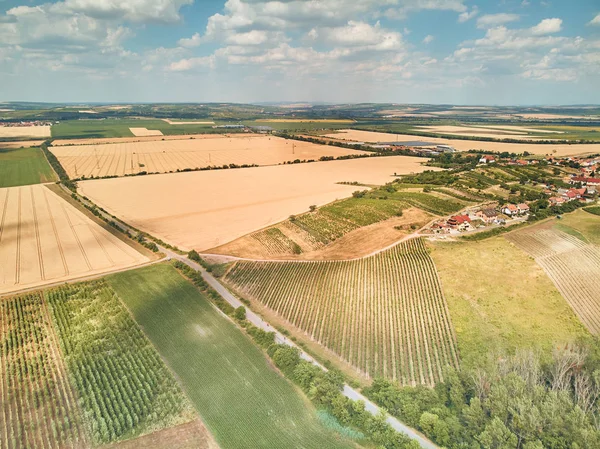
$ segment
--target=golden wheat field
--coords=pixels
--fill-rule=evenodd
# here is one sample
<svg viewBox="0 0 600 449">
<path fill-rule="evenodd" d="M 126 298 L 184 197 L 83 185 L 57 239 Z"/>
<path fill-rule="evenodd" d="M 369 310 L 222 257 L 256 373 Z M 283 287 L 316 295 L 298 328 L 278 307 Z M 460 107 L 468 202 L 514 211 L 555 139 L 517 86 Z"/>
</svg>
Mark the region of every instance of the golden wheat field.
<svg viewBox="0 0 600 449">
<path fill-rule="evenodd" d="M 466 151 L 474 149 L 479 149 L 499 152 L 522 153 L 526 151 L 532 154 L 563 156 L 594 154 L 600 153 L 600 144 L 566 144 L 558 143 L 554 144 L 516 143 L 493 142 L 419 136 L 407 134 L 397 134 L 346 129 L 338 132 L 325 135 L 324 137 L 331 138 L 342 141 L 353 141 L 373 143 L 382 142 L 423 141 L 434 143 L 450 145 L 456 149 L 462 151 Z M 512 138 L 508 136 L 503 138 Z"/>
<path fill-rule="evenodd" d="M 423 171 L 432 168 L 421 165 L 427 159 L 403 156 L 392 156 L 241 169 L 219 170 L 82 181 L 78 183 L 80 192 L 111 213 L 132 225 L 182 249 L 196 249 L 202 251 L 221 245 L 247 234 L 287 219 L 290 215 L 307 211 L 311 205 L 320 205 L 351 196 L 352 192 L 366 187 L 339 184 L 339 182 L 361 182 L 365 184 L 383 184 L 394 179 L 393 173 L 404 174 Z"/>
<path fill-rule="evenodd" d="M 323 156 L 337 157 L 352 154 L 366 154 L 361 151 L 292 140 L 271 136 L 245 136 L 216 137 L 200 139 L 158 140 L 137 142 L 114 143 L 102 145 L 64 146 L 50 148 L 71 178 L 115 176 L 131 175 L 142 172 L 163 173 L 214 166 L 220 166 L 232 164 L 241 165 L 273 165 L 295 160 L 317 160 Z"/>
<path fill-rule="evenodd" d="M 109 271 L 141 264 L 149 260 L 122 241 L 99 226 L 43 185 L 33 185 L 0 189 L 0 294 L 22 289 Z"/>
</svg>

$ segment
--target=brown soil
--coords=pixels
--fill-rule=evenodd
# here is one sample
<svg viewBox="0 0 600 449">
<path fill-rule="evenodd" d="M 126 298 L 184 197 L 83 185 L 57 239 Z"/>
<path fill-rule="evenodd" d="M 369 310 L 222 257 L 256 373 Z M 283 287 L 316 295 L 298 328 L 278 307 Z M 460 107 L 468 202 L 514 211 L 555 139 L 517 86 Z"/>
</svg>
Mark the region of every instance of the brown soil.
<svg viewBox="0 0 600 449">
<path fill-rule="evenodd" d="M 219 447 L 212 436 L 200 420 L 196 420 L 191 422 L 143 436 L 139 438 L 102 447 L 102 449 L 137 449 L 141 448 L 164 449 L 216 449 Z"/>
</svg>

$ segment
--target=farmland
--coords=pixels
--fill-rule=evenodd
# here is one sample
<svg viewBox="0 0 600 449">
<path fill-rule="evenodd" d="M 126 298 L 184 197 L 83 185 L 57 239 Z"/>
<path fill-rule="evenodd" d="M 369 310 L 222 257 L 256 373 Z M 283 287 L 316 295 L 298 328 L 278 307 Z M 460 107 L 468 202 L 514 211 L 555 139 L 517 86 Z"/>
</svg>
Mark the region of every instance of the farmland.
<svg viewBox="0 0 600 449">
<path fill-rule="evenodd" d="M 576 231 L 556 226 L 552 227 L 545 223 L 543 225 L 514 232 L 507 235 L 508 239 L 530 255 L 535 258 L 536 262 L 542 267 L 589 331 L 596 335 L 600 334 L 600 299 L 598 295 L 600 288 L 600 247 L 590 244 L 580 239 Z"/>
<path fill-rule="evenodd" d="M 0 139 L 5 138 L 41 138 L 50 137 L 51 133 L 51 127 L 49 126 L 0 126 Z"/>
<path fill-rule="evenodd" d="M 385 377 L 406 385 L 426 384 L 431 385 L 443 379 L 443 369 L 448 365 L 458 367 L 458 355 L 452 326 L 434 264 L 427 252 L 422 239 L 412 239 L 374 256 L 351 261 L 271 262 L 237 261 L 226 275 L 225 281 L 244 297 L 256 301 L 273 311 L 288 323 L 303 331 L 306 337 L 321 344 L 368 377 Z"/>
<path fill-rule="evenodd" d="M 450 145 L 458 150 L 463 151 L 474 149 L 482 149 L 491 151 L 517 153 L 518 154 L 526 151 L 532 154 L 561 156 L 595 154 L 600 153 L 600 143 L 596 144 L 567 144 L 563 143 L 549 144 L 526 144 L 484 141 L 452 139 L 450 138 L 426 137 L 408 134 L 397 134 L 382 132 L 376 132 L 357 130 L 341 130 L 338 132 L 325 135 L 325 137 L 331 138 L 343 141 L 346 140 L 364 142 L 382 142 L 425 141 L 433 143 L 437 145 L 442 144 Z"/>
<path fill-rule="evenodd" d="M 221 315 L 197 289 L 169 265 L 155 265 L 147 268 L 111 275 L 108 280 L 181 382 L 185 391 L 219 444 L 225 448 L 271 448 L 275 447 L 332 448 L 348 447 L 352 444 L 320 424 L 313 407 L 300 396 L 295 388 L 269 365 L 262 352 L 226 318 Z"/>
<path fill-rule="evenodd" d="M 146 262 L 147 258 L 113 235 L 106 231 L 68 203 L 63 200 L 43 185 L 33 185 L 0 189 L 0 294 L 26 288 L 137 265 Z"/>
<path fill-rule="evenodd" d="M 481 366 L 487 362 L 491 354 L 513 353 L 521 348 L 533 348 L 543 354 L 545 358 L 550 357 L 554 348 L 573 343 L 590 335 L 542 269 L 526 254 L 511 244 L 503 237 L 495 237 L 484 240 L 464 242 L 436 242 L 430 245 L 432 257 L 437 267 L 456 333 L 462 368 Z"/>
<path fill-rule="evenodd" d="M 46 182 L 51 182 L 56 180 L 56 176 L 43 154 L 39 148 L 18 148 L 12 149 L 8 148 L 0 149 L 0 188 L 34 184 Z"/>
<path fill-rule="evenodd" d="M 90 120 L 74 120 L 66 121 L 53 125 L 51 130 L 53 138 L 65 139 L 82 138 L 130 137 L 134 135 L 129 128 L 146 128 L 150 130 L 158 130 L 164 135 L 201 133 L 214 132 L 210 124 L 178 125 L 172 125 L 160 119 L 92 119 Z"/>
<path fill-rule="evenodd" d="M 50 148 L 72 179 L 109 176 L 119 176 L 135 174 L 142 172 L 170 172 L 214 166 L 220 167 L 231 164 L 240 165 L 273 165 L 295 160 L 317 160 L 323 156 L 337 157 L 341 156 L 367 154 L 366 152 L 283 139 L 278 137 L 249 135 L 231 136 L 220 135 L 213 138 L 117 143 L 102 145 L 68 146 L 54 147 Z"/>
<path fill-rule="evenodd" d="M 111 213 L 136 227 L 179 247 L 204 251 L 284 220 L 293 214 L 304 212 L 312 205 L 324 205 L 334 200 L 349 197 L 357 186 L 339 184 L 339 182 L 358 181 L 367 184 L 383 184 L 392 180 L 393 172 L 402 173 L 420 172 L 428 168 L 420 164 L 426 159 L 401 156 L 391 156 L 349 160 L 253 168 L 240 170 L 225 170 L 84 181 L 79 183 L 80 192 Z M 202 201 L 188 201 L 188 198 L 202 198 Z"/>
<path fill-rule="evenodd" d="M 174 378 L 141 330 L 135 324 L 115 293 L 104 280 L 66 286 L 46 292 L 63 354 L 75 388 L 81 398 L 80 402 L 92 442 L 97 445 L 135 437 L 146 433 L 186 422 L 194 418 L 193 409 L 179 388 Z"/>
<path fill-rule="evenodd" d="M 87 440 L 76 395 L 72 390 L 49 317 L 48 311 L 40 292 L 3 299 L 0 303 L 0 447 L 8 449 L 28 448 L 82 448 L 87 446 Z"/>
</svg>

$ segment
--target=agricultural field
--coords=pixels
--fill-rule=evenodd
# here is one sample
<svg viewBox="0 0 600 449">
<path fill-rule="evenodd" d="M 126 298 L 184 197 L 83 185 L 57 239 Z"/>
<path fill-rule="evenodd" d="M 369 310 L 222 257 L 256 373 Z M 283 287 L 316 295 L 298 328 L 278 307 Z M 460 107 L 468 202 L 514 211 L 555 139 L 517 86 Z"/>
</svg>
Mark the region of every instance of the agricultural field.
<svg viewBox="0 0 600 449">
<path fill-rule="evenodd" d="M 458 368 L 459 360 L 453 328 L 434 264 L 421 239 L 410 239 L 372 257 L 348 261 L 281 262 L 239 261 L 229 270 L 223 280 L 242 296 L 256 302 L 274 312 L 288 323 L 303 331 L 306 338 L 318 342 L 367 377 L 383 377 L 397 381 L 404 385 L 432 385 L 443 379 L 443 369 L 448 365 Z"/>
<path fill-rule="evenodd" d="M 30 448 L 84 448 L 89 446 L 76 394 L 72 389 L 50 319 L 49 312 L 40 292 L 0 299 L 0 447 L 7 449 Z"/>
<path fill-rule="evenodd" d="M 80 397 L 80 404 L 91 441 L 95 446 L 132 438 L 154 431 L 191 421 L 196 417 L 193 408 L 154 348 L 132 319 L 115 292 L 104 280 L 99 280 L 66 286 L 45 292 L 58 335 L 62 352 L 71 377 L 71 382 Z"/>
<path fill-rule="evenodd" d="M 393 180 L 393 173 L 421 172 L 431 167 L 421 165 L 427 159 L 403 156 L 391 156 L 230 170 L 223 170 L 83 181 L 78 183 L 80 193 L 88 197 L 98 205 L 137 228 L 183 249 L 205 251 L 285 220 L 291 215 L 307 211 L 311 205 L 320 206 L 349 196 L 357 190 L 356 186 L 338 183 L 355 181 L 371 185 L 381 185 Z M 202 199 L 198 201 L 189 201 L 189 197 Z"/>
<path fill-rule="evenodd" d="M 531 128 L 518 126 L 494 125 L 485 126 L 483 125 L 463 126 L 447 125 L 427 125 L 425 126 L 415 126 L 413 130 L 417 131 L 452 136 L 463 136 L 480 137 L 496 139 L 537 140 L 546 140 L 561 139 L 563 131 L 555 131 L 538 128 Z"/>
<path fill-rule="evenodd" d="M 145 128 L 149 130 L 157 130 L 165 135 L 186 134 L 205 133 L 215 132 L 210 124 L 176 125 L 172 125 L 160 119 L 84 119 L 80 120 L 75 120 L 63 121 L 52 126 L 52 137 L 59 139 L 81 139 L 100 138 L 131 137 L 134 135 L 129 128 Z"/>
<path fill-rule="evenodd" d="M 40 146 L 45 140 L 28 140 L 26 141 L 0 141 L 0 150 L 11 149 L 27 148 Z"/>
<path fill-rule="evenodd" d="M 41 138 L 50 137 L 51 133 L 51 127 L 49 126 L 0 126 L 0 139 L 7 138 Z"/>
<path fill-rule="evenodd" d="M 56 175 L 48 163 L 41 149 L 37 148 L 0 148 L 0 188 L 42 183 L 56 181 Z"/>
<path fill-rule="evenodd" d="M 6 293 L 26 288 L 134 266 L 149 261 L 146 257 L 101 227 L 43 185 L 33 185 L 0 189 L 0 294 Z"/>
<path fill-rule="evenodd" d="M 161 136 L 163 135 L 161 131 L 159 130 L 150 130 L 146 128 L 142 127 L 133 127 L 129 129 L 131 130 L 130 131 L 133 135 L 137 137 L 156 136 Z"/>
<path fill-rule="evenodd" d="M 273 369 L 260 349 L 230 321 L 219 312 L 196 288 L 169 265 L 163 264 L 121 273 L 108 277 L 108 282 L 118 294 L 180 381 L 185 391 L 220 446 L 228 449 L 265 448 L 341 448 L 353 447 L 353 443 L 331 430 L 327 429 L 319 422 L 315 410 L 290 382 Z"/>
<path fill-rule="evenodd" d="M 541 352 L 546 360 L 550 358 L 553 350 L 575 342 L 590 335 L 539 265 L 526 254 L 511 244 L 503 236 L 477 241 L 443 242 L 437 241 L 428 245 L 439 274 L 444 293 L 456 332 L 458 347 L 461 357 L 461 366 L 468 368 L 481 366 L 488 362 L 490 355 L 512 353 L 521 348 L 533 348 Z"/>
<path fill-rule="evenodd" d="M 362 130 L 347 129 L 324 135 L 324 137 L 336 139 L 342 141 L 353 141 L 373 143 L 380 142 L 408 142 L 423 141 L 430 142 L 437 145 L 441 144 L 450 145 L 460 151 L 466 151 L 474 149 L 478 149 L 491 151 L 515 153 L 519 154 L 526 151 L 532 154 L 541 155 L 564 156 L 594 154 L 600 153 L 600 143 L 588 144 L 567 144 L 561 143 L 551 144 L 513 143 L 467 140 L 433 137 L 426 137 L 408 134 L 397 134 L 381 132 L 362 131 Z"/>
<path fill-rule="evenodd" d="M 600 247 L 586 242 L 578 232 L 561 224 L 553 225 L 551 222 L 510 233 L 505 237 L 535 259 L 544 270 L 580 319 L 590 332 L 596 335 L 600 334 L 600 297 L 598 293 L 600 289 Z"/>
<path fill-rule="evenodd" d="M 316 160 L 324 156 L 336 157 L 348 155 L 369 154 L 361 151 L 291 140 L 270 136 L 247 135 L 231 136 L 220 135 L 212 138 L 118 143 L 101 145 L 63 146 L 50 148 L 68 174 L 71 179 L 111 176 L 119 176 L 135 174 L 142 172 L 156 173 L 172 172 L 214 166 L 220 167 L 231 164 L 240 165 L 274 165 L 295 160 Z"/>
<path fill-rule="evenodd" d="M 56 139 L 52 140 L 52 147 L 65 146 L 92 145 L 99 145 L 124 143 L 139 142 L 145 142 L 164 141 L 188 139 L 191 140 L 212 139 L 221 137 L 225 139 L 238 134 L 220 133 L 215 133 L 213 134 L 176 135 L 163 136 L 121 137 L 89 138 L 65 139 Z M 254 134 L 246 134 L 247 137 L 259 137 L 262 135 Z"/>
</svg>

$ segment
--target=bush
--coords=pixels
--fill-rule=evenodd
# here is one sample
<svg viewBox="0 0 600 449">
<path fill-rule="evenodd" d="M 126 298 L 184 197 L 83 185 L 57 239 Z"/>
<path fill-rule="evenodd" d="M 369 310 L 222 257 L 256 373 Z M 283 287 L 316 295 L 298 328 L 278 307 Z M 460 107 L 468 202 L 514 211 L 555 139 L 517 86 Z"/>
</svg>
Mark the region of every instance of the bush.
<svg viewBox="0 0 600 449">
<path fill-rule="evenodd" d="M 239 306 L 241 307 L 236 308 L 234 314 L 234 318 L 239 321 L 243 321 L 246 320 L 246 310 L 244 306 Z"/>
</svg>

